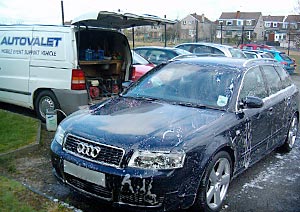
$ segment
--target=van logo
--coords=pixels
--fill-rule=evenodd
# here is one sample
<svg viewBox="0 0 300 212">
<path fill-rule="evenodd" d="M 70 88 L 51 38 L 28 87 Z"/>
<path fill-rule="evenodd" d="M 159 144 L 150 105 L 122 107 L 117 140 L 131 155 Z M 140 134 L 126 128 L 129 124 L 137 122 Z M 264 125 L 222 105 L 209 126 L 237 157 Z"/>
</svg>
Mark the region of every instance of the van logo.
<svg viewBox="0 0 300 212">
<path fill-rule="evenodd" d="M 86 155 L 92 157 L 92 158 L 96 158 L 99 154 L 101 150 L 101 148 L 97 146 L 94 146 L 81 142 L 77 145 L 77 152 L 80 154 Z"/>
<path fill-rule="evenodd" d="M 9 37 L 4 36 L 0 44 L 3 45 L 10 45 L 29 46 L 33 46 L 52 47 L 58 47 L 59 43 L 62 39 L 61 37 L 32 37 L 34 38 L 26 37 L 13 37 L 7 36 Z"/>
</svg>

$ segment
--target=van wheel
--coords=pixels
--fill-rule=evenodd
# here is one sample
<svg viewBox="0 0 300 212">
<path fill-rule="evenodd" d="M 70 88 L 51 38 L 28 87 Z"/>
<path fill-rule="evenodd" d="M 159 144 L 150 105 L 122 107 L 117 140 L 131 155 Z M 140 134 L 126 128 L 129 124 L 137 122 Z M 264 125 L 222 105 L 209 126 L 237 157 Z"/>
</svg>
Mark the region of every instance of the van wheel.
<svg viewBox="0 0 300 212">
<path fill-rule="evenodd" d="M 47 109 L 53 109 L 51 110 L 60 109 L 59 104 L 53 92 L 46 90 L 44 90 L 39 93 L 38 94 L 35 100 L 34 104 L 36 113 L 39 119 L 43 121 L 44 123 L 46 120 L 46 113 Z"/>
<path fill-rule="evenodd" d="M 221 151 L 216 154 L 210 162 L 207 167 L 205 173 L 201 182 L 197 197 L 192 209 L 195 211 L 216 212 L 220 210 L 227 193 L 227 192 L 231 178 L 232 167 L 232 163 L 230 155 L 226 151 Z"/>
</svg>

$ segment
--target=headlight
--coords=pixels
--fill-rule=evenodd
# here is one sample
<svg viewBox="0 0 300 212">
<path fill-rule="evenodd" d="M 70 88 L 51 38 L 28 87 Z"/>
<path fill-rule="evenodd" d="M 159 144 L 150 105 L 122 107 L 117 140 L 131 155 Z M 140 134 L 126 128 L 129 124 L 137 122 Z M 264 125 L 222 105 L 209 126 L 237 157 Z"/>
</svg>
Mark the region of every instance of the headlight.
<svg viewBox="0 0 300 212">
<path fill-rule="evenodd" d="M 64 129 L 59 125 L 56 131 L 54 138 L 56 141 L 57 142 L 61 145 L 62 145 L 64 137 L 65 131 L 66 130 L 62 130 Z"/>
<path fill-rule="evenodd" d="M 181 152 L 175 153 L 155 152 L 145 151 L 137 151 L 135 152 L 134 152 L 129 162 L 128 166 L 130 167 L 134 167 L 148 169 L 171 169 L 182 168 L 184 163 L 185 153 Z"/>
</svg>

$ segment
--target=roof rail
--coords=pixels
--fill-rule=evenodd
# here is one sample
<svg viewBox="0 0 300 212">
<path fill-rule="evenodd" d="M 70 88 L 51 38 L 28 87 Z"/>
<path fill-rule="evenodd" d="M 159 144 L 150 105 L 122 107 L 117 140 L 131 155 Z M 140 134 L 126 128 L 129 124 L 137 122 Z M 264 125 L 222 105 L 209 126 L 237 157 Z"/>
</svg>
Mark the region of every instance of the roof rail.
<svg viewBox="0 0 300 212">
<path fill-rule="evenodd" d="M 243 64 L 243 67 L 246 67 L 254 64 L 269 63 L 278 63 L 276 64 L 280 63 L 276 60 L 271 58 L 257 58 L 255 59 L 250 59 L 246 60 Z"/>
</svg>

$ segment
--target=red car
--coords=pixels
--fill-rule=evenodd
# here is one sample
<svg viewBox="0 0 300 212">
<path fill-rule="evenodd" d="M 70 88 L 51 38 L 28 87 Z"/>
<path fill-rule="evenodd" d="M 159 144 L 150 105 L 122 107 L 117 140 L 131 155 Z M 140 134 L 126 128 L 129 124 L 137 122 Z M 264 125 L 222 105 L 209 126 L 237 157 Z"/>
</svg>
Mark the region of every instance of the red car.
<svg viewBox="0 0 300 212">
<path fill-rule="evenodd" d="M 147 60 L 138 54 L 136 52 L 132 51 L 133 63 L 133 73 L 132 80 L 135 81 L 136 81 L 143 75 L 154 67 L 155 67 L 155 65 L 151 63 Z"/>
</svg>

